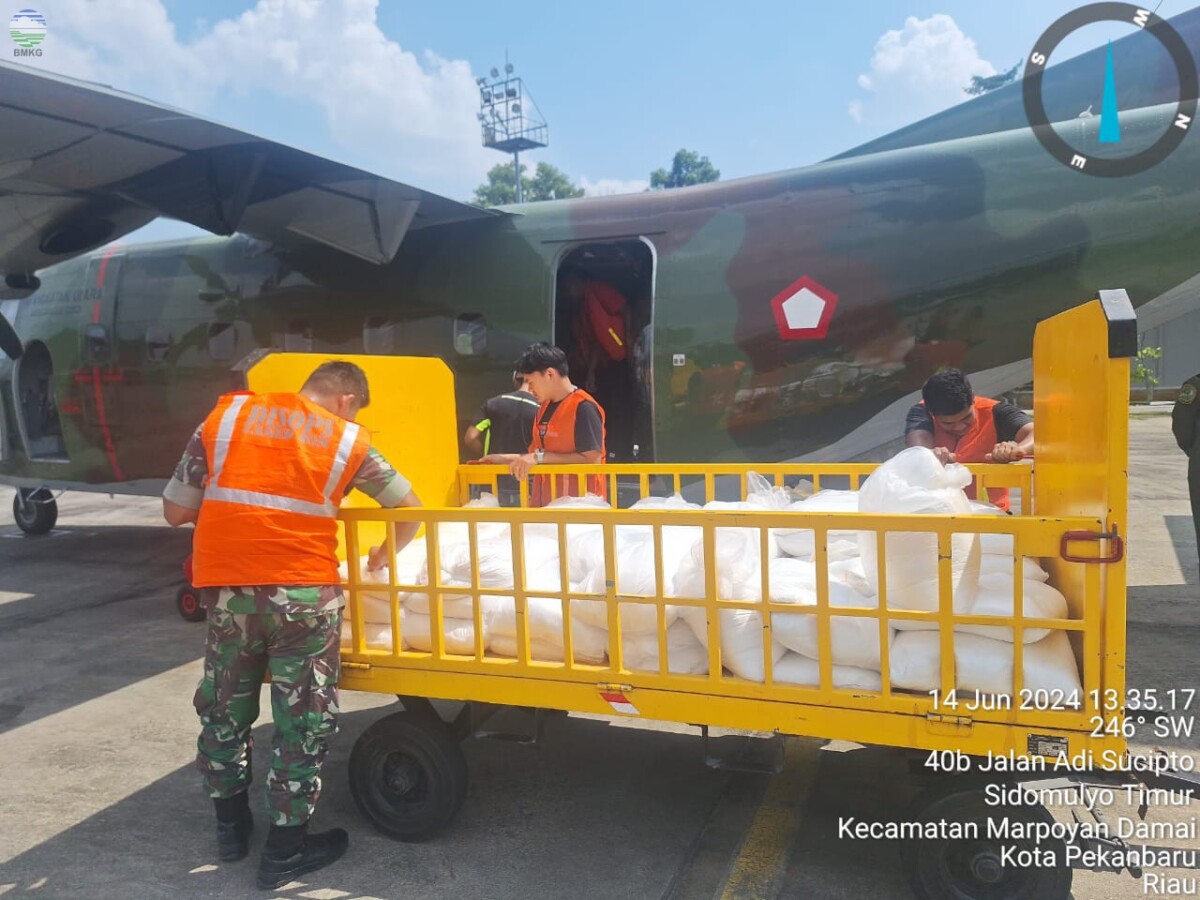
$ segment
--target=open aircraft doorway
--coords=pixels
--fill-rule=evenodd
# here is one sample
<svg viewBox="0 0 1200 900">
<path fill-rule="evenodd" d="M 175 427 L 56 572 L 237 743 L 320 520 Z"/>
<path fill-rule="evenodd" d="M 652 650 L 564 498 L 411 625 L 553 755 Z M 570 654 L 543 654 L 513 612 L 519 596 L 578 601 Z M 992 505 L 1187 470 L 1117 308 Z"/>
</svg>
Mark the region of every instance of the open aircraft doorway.
<svg viewBox="0 0 1200 900">
<path fill-rule="evenodd" d="M 555 343 L 567 353 L 571 382 L 591 393 L 605 411 L 608 461 L 615 463 L 654 460 L 652 337 L 655 267 L 655 253 L 646 238 L 591 242 L 572 247 L 562 256 L 556 274 Z"/>
<path fill-rule="evenodd" d="M 68 461 L 53 381 L 53 366 L 50 353 L 42 342 L 33 342 L 14 365 L 13 387 L 19 432 L 27 457 L 32 460 Z"/>
</svg>

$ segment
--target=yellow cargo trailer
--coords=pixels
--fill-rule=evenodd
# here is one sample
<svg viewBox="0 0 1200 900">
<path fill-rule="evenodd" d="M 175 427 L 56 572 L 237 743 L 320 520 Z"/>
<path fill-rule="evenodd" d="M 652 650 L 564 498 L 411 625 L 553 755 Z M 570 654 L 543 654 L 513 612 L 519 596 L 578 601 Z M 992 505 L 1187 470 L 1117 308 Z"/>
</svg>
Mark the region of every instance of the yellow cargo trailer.
<svg viewBox="0 0 1200 900">
<path fill-rule="evenodd" d="M 948 768 L 983 759 L 1011 761 L 1010 781 L 1055 777 L 1054 763 L 1068 761 L 1071 777 L 1130 779 L 1125 710 L 1126 590 L 1123 544 L 1126 530 L 1129 357 L 1136 352 L 1136 321 L 1124 291 L 1111 291 L 1038 325 L 1033 352 L 1037 444 L 1034 464 L 970 466 L 980 486 L 1009 487 L 1020 493 L 1012 516 L 957 516 L 674 509 L 487 508 L 464 505 L 480 487 L 495 491 L 498 467 L 455 466 L 451 373 L 437 360 L 403 360 L 423 372 L 421 396 L 402 392 L 403 411 L 388 410 L 392 360 L 366 359 L 376 401 L 365 418 L 382 450 L 409 474 L 428 507 L 415 510 L 343 509 L 344 553 L 352 562 L 383 540 L 395 556 L 395 523 L 420 520 L 430 583 L 399 582 L 394 566 L 385 584 L 368 584 L 357 565 L 349 565 L 341 687 L 400 696 L 406 708 L 375 723 L 359 738 L 350 761 L 351 788 L 362 812 L 383 832 L 404 840 L 423 840 L 446 826 L 463 800 L 468 772 L 457 741 L 494 707 L 568 711 L 850 741 L 940 753 Z M 598 473 L 607 477 L 611 499 L 682 493 L 698 500 L 745 495 L 751 471 L 780 486 L 859 488 L 872 464 L 769 464 L 754 465 L 634 465 L 553 467 L 554 473 Z M 1020 869 L 1003 865 L 995 842 L 912 842 L 904 853 L 910 880 L 918 896 L 1067 898 L 1072 874 L 1068 865 Z M 950 584 L 954 535 L 1006 535 L 1013 544 L 1013 615 L 985 616 L 956 613 Z M 975 703 L 956 690 L 955 629 L 972 625 L 1012 628 L 1011 692 Z M 572 527 L 590 525 L 607 574 L 602 594 L 573 591 L 566 552 L 559 553 L 558 591 L 526 584 L 527 527 L 554 534 L 565 549 Z M 930 534 L 937 545 L 939 586 L 934 612 L 899 609 L 888 603 L 887 541 L 911 534 Z M 831 532 L 875 533 L 878 548 L 878 606 L 831 607 L 828 563 Z M 774 602 L 768 572 L 773 529 L 812 529 L 817 581 L 816 604 L 804 606 Z M 834 616 L 869 620 L 880 637 L 879 689 L 836 688 L 830 640 Z M 1066 633 L 1079 671 L 1078 691 L 1043 692 L 1026 689 L 1023 633 L 1030 628 Z M 941 677 L 933 692 L 894 688 L 889 659 L 892 630 L 897 621 L 936 631 Z M 448 584 L 442 576 L 443 537 L 454 531 L 475 563 L 483 541 L 498 528 L 508 530 L 515 583 L 505 589 L 483 583 L 477 566 L 468 584 Z M 772 630 L 780 613 L 813 616 L 819 645 L 816 684 L 788 683 L 775 678 Z M 728 528 L 751 529 L 760 555 L 761 600 L 737 601 L 719 596 L 718 537 Z M 722 661 L 721 614 L 736 610 L 758 613 L 762 634 L 761 680 L 736 677 Z M 669 610 L 700 610 L 707 630 L 707 674 L 681 674 L 670 670 L 667 623 Z M 670 596 L 663 557 L 664 537 L 681 528 L 693 529 L 704 557 L 703 595 Z M 913 816 L 928 821 L 985 816 L 979 779 L 947 777 L 921 800 Z M 649 529 L 654 550 L 654 593 L 619 594 L 619 533 L 630 526 Z M 1022 567 L 1024 557 L 1039 558 L 1069 605 L 1066 618 L 1041 619 L 1023 615 Z M 657 670 L 627 666 L 621 630 L 631 609 L 657 618 Z M 607 644 L 602 658 L 579 659 L 573 614 L 587 600 L 606 604 Z M 500 594 L 510 599 L 517 624 L 509 656 L 493 652 L 484 640 L 485 599 Z M 529 634 L 530 601 L 544 605 L 550 592 L 563 625 L 559 658 L 551 658 Z M 402 597 L 426 597 L 429 617 L 423 651 L 406 639 Z M 466 643 L 445 633 L 449 600 L 470 607 Z M 430 700 L 463 701 L 465 711 L 452 723 L 439 718 Z M 384 598 L 387 624 L 366 622 L 366 597 Z M 1044 808 L 1014 807 L 1010 815 L 1045 819 Z M 296 355 L 282 354 L 274 365 L 287 369 Z M 260 384 L 282 384 L 277 371 Z"/>
</svg>

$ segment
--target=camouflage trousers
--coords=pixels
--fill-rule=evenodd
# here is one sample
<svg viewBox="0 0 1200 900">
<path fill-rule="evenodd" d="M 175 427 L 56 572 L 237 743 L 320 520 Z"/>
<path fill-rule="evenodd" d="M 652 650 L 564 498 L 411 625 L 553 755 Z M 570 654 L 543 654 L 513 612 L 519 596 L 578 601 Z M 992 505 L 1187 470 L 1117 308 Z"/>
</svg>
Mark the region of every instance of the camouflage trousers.
<svg viewBox="0 0 1200 900">
<path fill-rule="evenodd" d="M 270 672 L 274 733 L 271 768 L 267 780 L 267 799 L 271 822 L 289 827 L 309 820 L 321 791 L 320 770 L 327 752 L 327 739 L 337 731 L 340 628 L 342 609 L 305 616 L 286 616 L 282 614 L 234 614 L 222 609 L 209 609 L 204 674 L 193 700 L 203 726 L 198 742 L 197 768 L 203 773 L 210 797 L 227 798 L 247 789 L 252 779 L 251 764 L 252 727 L 258 716 L 260 690 L 266 670 Z"/>
</svg>

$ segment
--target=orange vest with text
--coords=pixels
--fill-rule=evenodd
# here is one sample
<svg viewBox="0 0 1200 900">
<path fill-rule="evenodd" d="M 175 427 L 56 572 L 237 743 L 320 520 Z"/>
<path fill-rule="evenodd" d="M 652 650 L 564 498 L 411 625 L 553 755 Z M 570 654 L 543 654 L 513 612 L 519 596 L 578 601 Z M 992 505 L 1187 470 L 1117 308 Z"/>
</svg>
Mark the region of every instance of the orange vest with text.
<svg viewBox="0 0 1200 900">
<path fill-rule="evenodd" d="M 957 463 L 986 463 L 985 455 L 992 451 L 998 440 L 994 417 L 994 408 L 1001 401 L 978 397 L 974 399 L 975 418 L 972 427 L 959 438 L 941 428 L 934 419 L 934 445 L 954 452 Z M 988 488 L 989 502 L 1007 511 L 1010 506 L 1009 490 L 1003 488 Z M 976 488 L 973 480 L 966 490 L 967 496 L 972 499 L 976 498 Z"/>
<path fill-rule="evenodd" d="M 209 471 L 193 542 L 193 584 L 197 587 L 272 585 L 328 585 L 340 583 L 337 555 L 338 523 L 336 518 L 341 499 L 370 449 L 370 434 L 365 428 L 341 418 L 296 393 L 235 393 L 223 395 L 200 428 Z"/>
<path fill-rule="evenodd" d="M 602 427 L 601 438 L 601 464 L 607 459 L 604 436 L 605 416 L 603 408 L 584 390 L 577 388 L 559 403 L 550 420 L 543 422 L 549 403 L 542 404 L 535 419 L 530 452 L 540 449 L 552 453 L 575 453 L 575 429 L 577 409 L 582 402 L 591 401 L 599 412 Z M 534 475 L 530 502 L 532 506 L 539 507 L 547 505 L 553 498 L 565 496 L 581 496 L 587 492 L 603 498 L 607 497 L 606 480 L 601 476 L 587 475 L 584 490 L 580 486 L 580 476 L 568 475 L 554 476 L 554 491 L 552 496 L 551 475 Z"/>
</svg>

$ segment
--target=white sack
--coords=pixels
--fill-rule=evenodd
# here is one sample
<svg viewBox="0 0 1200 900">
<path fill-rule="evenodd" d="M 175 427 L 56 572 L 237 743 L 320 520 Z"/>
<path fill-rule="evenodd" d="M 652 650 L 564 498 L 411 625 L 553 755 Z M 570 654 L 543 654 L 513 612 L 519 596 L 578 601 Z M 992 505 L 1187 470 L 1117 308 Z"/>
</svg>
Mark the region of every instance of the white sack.
<svg viewBox="0 0 1200 900">
<path fill-rule="evenodd" d="M 805 499 L 791 503 L 787 508 L 791 511 L 840 514 L 857 512 L 859 508 L 858 491 L 822 490 Z M 781 528 L 771 530 L 782 554 L 798 558 L 811 559 L 815 553 L 815 531 L 807 528 Z M 831 544 L 836 541 L 853 541 L 857 545 L 857 534 L 853 532 L 829 532 L 829 540 Z M 848 555 L 858 556 L 858 550 L 856 545 Z"/>
<path fill-rule="evenodd" d="M 654 597 L 657 593 L 654 563 L 654 549 L 649 525 L 643 534 L 632 530 L 643 526 L 631 526 L 617 542 L 617 593 L 622 595 Z M 653 603 L 622 602 L 620 606 L 622 635 L 657 633 L 658 627 L 657 606 Z M 608 607 L 604 601 L 580 601 L 573 612 L 580 620 L 598 628 L 608 629 Z M 600 565 L 593 568 L 580 584 L 580 593 L 604 594 L 606 590 L 605 569 L 602 560 Z M 678 540 L 671 543 L 671 561 L 677 568 L 679 557 L 690 548 L 681 547 Z M 668 542 L 664 534 L 664 581 L 674 580 L 668 568 Z M 676 617 L 675 607 L 669 605 L 665 611 L 665 625 L 669 627 Z"/>
<path fill-rule="evenodd" d="M 1006 575 L 1011 578 L 1014 560 L 1011 554 L 1003 555 L 984 553 L 981 557 L 980 579 L 992 575 Z M 1022 557 L 1022 570 L 1024 579 L 1045 582 L 1049 580 L 1049 575 L 1034 557 Z"/>
<path fill-rule="evenodd" d="M 1013 644 L 971 634 L 958 634 L 954 637 L 957 690 L 962 691 L 1010 695 L 1012 691 Z M 1068 697 L 1081 691 L 1078 669 L 1066 632 L 1057 630 L 1039 642 L 1025 645 L 1023 652 L 1024 688 L 1031 690 L 1063 691 Z M 893 640 L 890 659 L 892 685 L 924 693 L 940 687 L 940 656 L 939 635 L 935 632 L 902 632 Z"/>
<path fill-rule="evenodd" d="M 830 616 L 832 660 L 835 664 L 879 670 L 880 666 L 880 641 L 878 620 L 844 616 Z M 805 561 L 785 558 L 772 561 L 770 569 L 771 601 L 815 607 L 817 602 L 817 574 L 815 565 Z M 818 615 L 814 613 L 772 613 L 773 637 L 790 650 L 814 659 L 819 659 L 819 630 Z M 849 585 L 830 576 L 829 584 L 830 607 L 861 607 L 878 608 L 878 598 L 866 598 Z"/>
<path fill-rule="evenodd" d="M 557 650 L 557 656 L 539 656 L 534 658 L 563 660 L 563 627 L 562 604 L 561 599 L 546 597 L 527 597 L 527 615 L 529 640 Z M 489 614 L 486 625 L 491 647 L 495 652 L 508 656 L 516 655 L 500 648 L 510 646 L 515 648 L 516 627 L 515 602 L 511 596 L 489 596 Z M 607 632 L 579 620 L 577 616 L 571 615 L 571 634 L 576 662 L 602 663 L 607 654 Z M 514 642 L 509 644 L 501 639 L 510 639 Z"/>
<path fill-rule="evenodd" d="M 953 464 L 944 467 L 929 448 L 910 447 L 881 465 L 865 482 L 859 496 L 859 511 L 873 513 L 949 515 L 970 515 L 971 506 L 963 490 L 972 478 L 964 466 Z M 938 563 L 937 536 L 931 533 L 909 532 L 889 532 L 887 536 L 887 592 L 889 608 L 936 612 L 938 607 Z M 952 536 L 951 586 L 956 608 L 968 609 L 973 601 L 979 575 L 980 561 L 979 534 L 957 533 Z M 872 586 L 872 593 L 878 593 L 878 562 L 875 532 L 861 532 L 859 538 L 865 573 Z M 897 627 L 904 628 L 912 624 L 897 621 Z"/>
<path fill-rule="evenodd" d="M 763 622 L 759 612 L 742 609 L 721 610 L 719 622 L 721 639 L 720 644 L 722 666 L 736 675 L 747 680 L 761 682 L 765 681 L 765 670 L 763 648 Z M 705 609 L 696 607 L 686 607 L 679 610 L 680 618 L 688 625 L 699 642 L 707 650 L 708 642 Z M 772 661 L 776 662 L 786 653 L 786 648 L 777 640 L 773 640 L 771 646 Z"/>
<path fill-rule="evenodd" d="M 668 671 L 677 674 L 708 674 L 707 650 L 697 638 L 686 622 L 676 620 L 667 630 L 667 651 Z M 658 638 L 657 633 L 623 636 L 622 649 L 625 668 L 634 671 L 659 672 Z"/>
<path fill-rule="evenodd" d="M 473 620 L 443 617 L 444 652 L 448 654 L 467 655 L 473 656 L 475 652 L 475 629 Z M 431 652 L 433 648 L 432 635 L 432 617 L 405 610 L 402 620 L 402 639 L 405 646 L 418 650 Z M 487 648 L 487 637 L 485 624 L 484 639 L 484 647 Z"/>
<path fill-rule="evenodd" d="M 998 574 L 981 577 L 975 601 L 970 610 L 971 615 L 993 615 L 1012 616 L 1014 612 L 1014 584 L 1011 572 L 1003 574 Z M 1068 618 L 1068 604 L 1066 599 L 1058 590 L 1041 581 L 1026 579 L 1023 583 L 1023 613 L 1026 618 Z M 1014 639 L 1013 629 L 1001 626 L 977 625 L 958 625 L 955 632 L 974 634 L 1011 643 Z M 1026 628 L 1023 632 L 1023 643 L 1028 644 L 1042 641 L 1050 632 L 1049 628 Z"/>
<path fill-rule="evenodd" d="M 773 675 L 776 682 L 818 687 L 820 681 L 819 663 L 815 660 L 789 651 L 774 666 Z M 880 672 L 844 665 L 833 665 L 832 674 L 833 687 L 879 691 L 882 686 Z"/>
<path fill-rule="evenodd" d="M 757 601 L 762 599 L 760 533 L 757 529 L 737 528 L 719 528 L 715 536 L 717 595 L 719 600 Z M 721 657 L 723 666 L 742 678 L 760 682 L 765 678 L 762 616 L 758 611 L 743 609 L 721 610 L 719 620 Z M 705 575 L 703 541 L 697 541 L 681 563 L 675 586 L 678 597 L 705 598 Z M 705 609 L 697 607 L 679 607 L 679 614 L 691 628 L 697 639 L 707 648 L 708 640 Z M 787 649 L 774 639 L 769 650 L 776 661 Z"/>
</svg>

